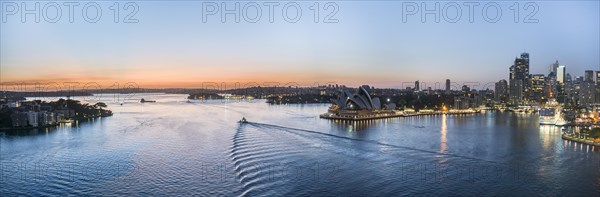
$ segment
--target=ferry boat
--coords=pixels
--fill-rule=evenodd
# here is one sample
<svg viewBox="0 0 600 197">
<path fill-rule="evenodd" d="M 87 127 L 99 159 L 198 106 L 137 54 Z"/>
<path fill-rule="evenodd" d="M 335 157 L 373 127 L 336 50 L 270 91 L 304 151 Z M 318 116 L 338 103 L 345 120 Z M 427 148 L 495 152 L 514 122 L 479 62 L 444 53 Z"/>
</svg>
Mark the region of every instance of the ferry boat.
<svg viewBox="0 0 600 197">
<path fill-rule="evenodd" d="M 556 125 L 558 119 L 557 115 L 556 110 L 555 108 L 543 108 L 539 110 L 539 124 L 542 125 Z"/>
</svg>

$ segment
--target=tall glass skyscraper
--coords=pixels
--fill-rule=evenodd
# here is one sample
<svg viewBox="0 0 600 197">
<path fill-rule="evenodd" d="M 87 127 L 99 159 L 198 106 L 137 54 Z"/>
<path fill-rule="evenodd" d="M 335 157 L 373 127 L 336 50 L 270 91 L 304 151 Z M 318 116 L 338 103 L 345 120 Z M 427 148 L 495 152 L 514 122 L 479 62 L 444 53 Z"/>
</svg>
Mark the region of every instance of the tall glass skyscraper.
<svg viewBox="0 0 600 197">
<path fill-rule="evenodd" d="M 562 65 L 560 65 L 557 70 L 557 76 L 556 74 L 557 80 L 558 82 L 562 84 L 564 84 L 566 81 L 566 66 Z"/>
<path fill-rule="evenodd" d="M 517 103 L 521 102 L 523 98 L 527 98 L 529 94 L 531 89 L 531 85 L 529 71 L 529 53 L 522 53 L 519 57 L 515 58 L 514 64 L 510 68 L 510 74 L 509 78 L 510 86 L 510 99 L 512 103 Z"/>
</svg>

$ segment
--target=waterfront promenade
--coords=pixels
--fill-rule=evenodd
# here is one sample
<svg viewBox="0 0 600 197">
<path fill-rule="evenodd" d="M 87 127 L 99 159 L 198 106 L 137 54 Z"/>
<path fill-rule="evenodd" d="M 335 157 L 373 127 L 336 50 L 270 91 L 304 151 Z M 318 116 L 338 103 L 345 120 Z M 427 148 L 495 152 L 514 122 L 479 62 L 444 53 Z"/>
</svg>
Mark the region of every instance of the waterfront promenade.
<svg viewBox="0 0 600 197">
<path fill-rule="evenodd" d="M 569 134 L 562 134 L 562 139 L 568 140 L 585 144 L 590 145 L 597 147 L 600 147 L 600 143 L 596 142 L 595 142 L 592 140 L 579 138 L 574 136 L 575 135 Z"/>
<path fill-rule="evenodd" d="M 443 111 L 423 110 L 418 112 L 410 111 L 401 111 L 393 110 L 386 113 L 360 114 L 362 115 L 348 114 L 338 114 L 330 112 L 325 113 L 320 115 L 320 118 L 326 119 L 339 120 L 350 120 L 355 121 L 366 120 L 381 119 L 401 117 L 421 116 L 430 115 L 451 115 L 472 114 L 479 113 L 482 111 L 471 109 L 467 109 L 465 110 L 455 110 Z"/>
</svg>

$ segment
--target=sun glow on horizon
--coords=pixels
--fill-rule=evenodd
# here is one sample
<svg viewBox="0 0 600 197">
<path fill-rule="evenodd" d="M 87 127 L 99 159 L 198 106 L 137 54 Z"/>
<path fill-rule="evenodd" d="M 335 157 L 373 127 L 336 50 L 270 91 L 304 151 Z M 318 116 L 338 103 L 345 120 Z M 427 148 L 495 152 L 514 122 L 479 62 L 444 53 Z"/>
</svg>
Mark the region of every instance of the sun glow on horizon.
<svg viewBox="0 0 600 197">
<path fill-rule="evenodd" d="M 293 23 L 278 21 L 271 23 L 225 23 L 218 21 L 203 23 L 201 14 L 195 6 L 201 6 L 200 2 L 154 2 L 140 2 L 139 23 L 115 23 L 110 20 L 92 24 L 79 21 L 72 23 L 23 23 L 14 16 L 0 28 L 0 83 L 58 83 L 71 82 L 108 84 L 133 82 L 147 88 L 187 88 L 202 87 L 204 83 L 247 84 L 298 84 L 305 86 L 334 83 L 352 86 L 368 84 L 378 87 L 405 87 L 417 80 L 427 83 L 421 87 L 443 88 L 445 78 L 453 82 L 489 84 L 508 77 L 508 69 L 514 57 L 525 51 L 531 54 L 531 73 L 548 74 L 548 65 L 557 60 L 568 66 L 567 71 L 574 76 L 582 75 L 584 70 L 600 67 L 600 21 L 599 2 L 540 2 L 539 23 L 514 23 L 510 17 L 498 23 L 475 22 L 453 23 L 424 23 L 418 20 L 403 23 L 398 12 L 402 2 L 336 2 L 340 5 L 339 23 L 316 23 L 312 21 Z M 503 6 L 510 6 L 510 2 L 498 2 Z M 102 6 L 110 6 L 108 2 L 100 2 Z"/>
</svg>

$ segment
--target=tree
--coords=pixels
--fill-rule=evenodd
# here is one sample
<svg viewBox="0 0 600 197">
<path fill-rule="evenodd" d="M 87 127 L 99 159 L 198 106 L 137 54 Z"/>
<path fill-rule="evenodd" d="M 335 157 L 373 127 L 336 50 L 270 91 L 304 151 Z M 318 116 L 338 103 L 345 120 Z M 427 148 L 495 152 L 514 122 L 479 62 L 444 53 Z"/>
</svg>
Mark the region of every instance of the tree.
<svg viewBox="0 0 600 197">
<path fill-rule="evenodd" d="M 404 99 L 400 99 L 398 102 L 398 104 L 400 107 L 404 107 L 407 103 L 408 102 Z"/>
<path fill-rule="evenodd" d="M 596 138 L 600 138 L 600 128 L 592 128 L 592 130 L 590 132 L 590 137 L 595 139 Z"/>
</svg>

